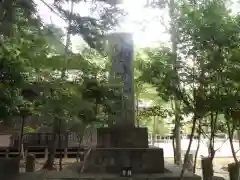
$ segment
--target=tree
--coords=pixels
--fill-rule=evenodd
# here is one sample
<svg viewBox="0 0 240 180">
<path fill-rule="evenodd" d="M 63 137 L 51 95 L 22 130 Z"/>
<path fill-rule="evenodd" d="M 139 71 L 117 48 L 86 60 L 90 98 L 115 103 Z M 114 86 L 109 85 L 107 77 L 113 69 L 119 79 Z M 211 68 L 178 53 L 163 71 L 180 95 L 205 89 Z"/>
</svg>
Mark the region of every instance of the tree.
<svg viewBox="0 0 240 180">
<path fill-rule="evenodd" d="M 21 48 L 21 44 L 14 38 L 1 38 L 0 41 L 1 45 L 0 52 L 1 83 L 0 81 L 1 86 L 0 91 L 1 91 L 0 100 L 1 98 L 0 108 L 2 113 L 0 119 L 4 121 L 2 122 L 8 124 L 8 120 L 19 110 L 16 107 L 22 103 L 21 87 L 25 84 L 27 83 L 28 74 L 28 67 L 26 67 L 28 61 L 25 57 L 21 55 L 20 51 L 17 49 Z"/>
<path fill-rule="evenodd" d="M 182 102 L 180 113 L 192 114 L 193 119 L 192 136 L 194 133 L 196 124 L 202 120 L 206 116 L 210 117 L 210 121 L 212 129 L 209 150 L 210 157 L 213 158 L 215 151 L 213 146 L 214 138 L 216 131 L 216 126 L 219 114 L 222 112 L 222 105 L 227 103 L 221 99 L 223 99 L 221 90 L 223 78 L 223 73 L 228 66 L 229 61 L 231 57 L 232 52 L 235 52 L 238 40 L 238 32 L 237 28 L 238 22 L 237 18 L 231 15 L 226 7 L 225 2 L 219 1 L 207 1 L 196 4 L 191 1 L 187 3 L 183 2 L 177 4 L 180 11 L 177 20 L 178 34 L 179 57 L 177 73 L 171 67 L 172 62 L 174 59 L 171 51 L 164 48 L 157 51 L 158 56 L 153 56 L 157 52 L 151 54 L 152 61 L 148 64 L 143 73 L 143 77 L 157 87 L 160 95 L 164 94 L 164 95 L 168 100 L 171 96 Z M 229 82 L 229 74 L 232 74 L 230 78 L 235 78 L 235 74 L 232 69 L 230 73 L 228 70 L 228 80 Z M 191 138 L 188 150 L 190 150 L 191 142 Z M 188 64 L 190 60 L 193 65 Z M 184 172 L 184 168 L 183 167 L 182 176 Z M 176 80 L 178 84 L 176 87 Z M 226 36 L 223 34 L 229 34 Z"/>
<path fill-rule="evenodd" d="M 153 122 L 152 125 L 153 125 L 151 129 L 152 129 L 152 134 L 153 144 L 155 143 L 156 135 L 159 130 L 159 125 L 164 123 L 160 121 L 160 118 L 166 118 L 168 114 L 167 111 L 167 110 L 160 106 L 151 106 L 153 107 L 145 108 L 140 109 L 139 116 L 144 118 L 151 117 L 152 117 Z"/>
</svg>

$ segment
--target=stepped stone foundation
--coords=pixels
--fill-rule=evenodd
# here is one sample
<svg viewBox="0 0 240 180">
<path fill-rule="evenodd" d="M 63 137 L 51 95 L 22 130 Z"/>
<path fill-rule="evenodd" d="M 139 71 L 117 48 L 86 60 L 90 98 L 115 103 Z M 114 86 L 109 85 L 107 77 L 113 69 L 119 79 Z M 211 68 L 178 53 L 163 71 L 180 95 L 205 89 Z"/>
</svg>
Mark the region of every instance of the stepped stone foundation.
<svg viewBox="0 0 240 180">
<path fill-rule="evenodd" d="M 92 149 L 84 168 L 84 172 L 93 173 L 93 172 L 104 173 L 119 173 L 123 167 L 131 167 L 133 173 L 164 173 L 164 160 L 163 149 L 159 148 L 148 148 L 148 137 L 147 128 L 134 128 L 136 127 L 119 128 L 113 127 L 115 128 L 99 128 L 97 134 L 98 136 L 97 147 Z"/>
</svg>

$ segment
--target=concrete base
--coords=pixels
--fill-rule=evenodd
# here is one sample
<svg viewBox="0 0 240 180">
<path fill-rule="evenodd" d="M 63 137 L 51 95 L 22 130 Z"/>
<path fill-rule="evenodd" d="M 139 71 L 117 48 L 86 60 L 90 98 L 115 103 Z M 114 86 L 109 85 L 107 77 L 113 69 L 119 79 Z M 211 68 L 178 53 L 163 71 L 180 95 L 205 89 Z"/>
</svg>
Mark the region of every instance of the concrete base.
<svg viewBox="0 0 240 180">
<path fill-rule="evenodd" d="M 122 167 L 132 167 L 132 173 L 163 173 L 167 170 L 164 169 L 164 160 L 163 149 L 159 148 L 97 148 L 92 150 L 87 159 L 83 172 L 90 173 L 113 173 L 120 174 Z"/>
</svg>

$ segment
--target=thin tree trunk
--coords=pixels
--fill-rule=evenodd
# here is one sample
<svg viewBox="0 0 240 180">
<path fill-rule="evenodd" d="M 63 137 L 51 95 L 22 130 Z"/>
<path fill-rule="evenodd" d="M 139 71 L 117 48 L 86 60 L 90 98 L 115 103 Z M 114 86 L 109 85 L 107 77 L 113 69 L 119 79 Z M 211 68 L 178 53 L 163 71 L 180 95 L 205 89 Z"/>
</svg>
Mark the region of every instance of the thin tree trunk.
<svg viewBox="0 0 240 180">
<path fill-rule="evenodd" d="M 181 129 L 180 123 L 180 119 L 177 113 L 179 112 L 176 112 L 175 127 L 175 135 L 174 133 L 175 140 L 175 144 L 176 144 L 175 148 L 176 164 L 179 165 L 181 164 L 181 138 L 180 127 Z"/>
<path fill-rule="evenodd" d="M 174 136 L 175 132 L 175 127 L 174 125 L 173 133 L 172 144 L 173 150 L 174 160 L 174 164 L 177 164 L 176 155 L 176 151 L 175 140 Z"/>
<path fill-rule="evenodd" d="M 234 159 L 235 163 L 238 163 L 238 161 L 237 157 L 235 153 L 235 150 L 233 144 L 233 140 L 234 128 L 231 128 L 229 123 L 229 119 L 227 117 L 226 122 L 228 132 L 229 140 L 231 149 L 232 155 Z"/>
<path fill-rule="evenodd" d="M 79 161 L 80 157 L 80 153 L 81 145 L 85 146 L 83 145 L 85 144 L 82 144 L 85 134 L 85 131 L 87 127 L 87 125 L 83 125 L 82 131 L 81 129 L 80 132 L 78 135 L 78 141 L 77 156 L 77 161 Z"/>
<path fill-rule="evenodd" d="M 53 165 L 54 167 L 54 161 L 56 153 L 57 143 L 58 126 L 58 119 L 54 119 L 52 134 L 51 139 L 51 144 L 49 144 L 49 152 L 47 160 L 44 165 L 43 168 L 44 169 L 52 170 L 54 169 Z"/>
<path fill-rule="evenodd" d="M 199 118 L 198 134 L 198 138 L 197 147 L 194 159 L 194 162 L 193 173 L 197 172 L 196 171 L 196 167 L 198 154 L 200 146 L 201 134 L 201 123 Z"/>
<path fill-rule="evenodd" d="M 175 137 L 175 128 L 176 124 L 175 124 L 173 129 L 172 132 L 173 137 L 172 140 L 173 153 L 174 157 L 174 164 L 177 164 L 176 157 L 176 150 L 175 139 L 174 135 Z M 171 107 L 173 111 L 174 109 L 173 100 L 171 98 L 170 103 L 171 101 Z"/>
<path fill-rule="evenodd" d="M 230 119 L 228 118 L 226 118 L 226 121 L 228 133 L 230 145 L 233 158 L 234 158 L 235 163 L 237 167 L 234 173 L 234 177 L 236 174 L 238 178 L 236 179 L 239 179 L 240 178 L 239 175 L 239 166 L 240 166 L 236 155 L 233 143 L 233 139 L 234 129 L 235 131 L 234 124 L 232 128 L 230 128 L 230 124 L 229 123 Z M 229 171 L 229 175 L 231 176 L 230 171 Z M 227 169 L 229 170 L 231 169 Z"/>
<path fill-rule="evenodd" d="M 239 148 L 240 150 L 240 130 L 237 130 L 238 138 Z"/>
<path fill-rule="evenodd" d="M 83 137 L 80 133 L 78 136 L 78 144 L 77 153 L 77 157 L 76 158 L 77 162 L 79 162 L 80 156 L 80 150 Z"/>
<path fill-rule="evenodd" d="M 18 151 L 19 149 L 18 155 L 20 160 L 22 157 L 23 156 L 21 156 L 23 148 L 22 149 L 23 145 L 23 134 L 25 123 L 25 118 L 26 117 L 22 116 L 22 121 L 20 134 L 19 139 L 19 147 Z"/>
<path fill-rule="evenodd" d="M 186 154 L 184 158 L 184 161 L 180 176 L 180 180 L 183 180 L 184 173 L 186 168 L 187 158 L 190 152 L 191 147 L 193 139 L 196 126 L 196 123 L 197 119 L 195 115 L 194 115 L 193 119 L 193 123 L 190 139 L 189 144 L 187 149 Z"/>
<path fill-rule="evenodd" d="M 213 162 L 213 160 L 215 155 L 214 145 L 215 141 L 215 138 L 216 126 L 218 113 L 216 111 L 215 117 L 214 119 L 214 115 L 212 111 L 211 113 L 211 118 L 210 116 L 211 120 L 210 118 L 211 123 L 210 121 L 211 127 L 210 126 L 211 130 L 211 133 L 209 146 L 208 148 L 209 152 L 209 156 Z"/>
<path fill-rule="evenodd" d="M 72 0 L 71 2 L 71 6 L 70 13 L 68 19 L 67 35 L 66 36 L 65 52 L 65 64 L 63 68 L 61 73 L 61 77 L 62 79 L 65 78 L 66 74 L 68 60 L 69 48 L 71 40 L 70 27 L 71 29 L 72 17 L 73 13 L 74 1 Z"/>
<path fill-rule="evenodd" d="M 152 135 L 153 139 L 153 147 L 155 145 L 156 139 L 156 118 L 157 117 L 153 116 L 153 137 Z"/>
<path fill-rule="evenodd" d="M 138 86 L 136 89 L 136 116 L 137 126 L 138 128 L 140 123 L 139 122 L 139 97 Z"/>
<path fill-rule="evenodd" d="M 174 0 L 170 0 L 169 7 L 169 13 L 171 21 L 171 26 L 170 31 L 172 47 L 173 65 L 173 69 L 175 72 L 177 77 L 178 75 L 177 59 L 177 29 L 175 21 L 176 16 L 175 11 L 175 2 Z M 177 99 L 175 97 L 174 101 L 175 109 L 175 135 L 174 133 L 176 148 L 176 162 L 179 166 L 181 163 L 181 139 L 180 128 L 181 128 L 180 121 L 180 117 L 179 115 L 180 111 L 180 105 Z M 175 86 L 178 86 L 179 83 L 176 77 L 175 84 Z"/>
<path fill-rule="evenodd" d="M 59 144 L 58 142 L 60 151 L 59 164 L 59 169 L 61 172 L 62 168 L 62 141 L 61 143 L 62 140 L 61 135 L 61 131 L 62 127 L 61 129 L 62 123 L 61 125 L 62 121 L 63 120 L 59 119 L 59 127 L 58 131 L 59 129 L 58 134 L 58 140 Z"/>
</svg>

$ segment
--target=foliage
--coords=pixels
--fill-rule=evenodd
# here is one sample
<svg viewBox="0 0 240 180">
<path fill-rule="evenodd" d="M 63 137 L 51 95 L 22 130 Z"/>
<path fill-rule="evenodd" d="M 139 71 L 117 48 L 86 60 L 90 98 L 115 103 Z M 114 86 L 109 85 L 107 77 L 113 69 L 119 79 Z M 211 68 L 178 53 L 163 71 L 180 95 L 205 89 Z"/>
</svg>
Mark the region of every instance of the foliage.
<svg viewBox="0 0 240 180">
<path fill-rule="evenodd" d="M 19 48 L 21 48 L 21 42 L 14 38 L 2 38 L 0 42 L 1 44 L 0 54 L 1 72 L 1 81 L 0 96 L 1 102 L 0 106 L 1 112 L 1 116 L 0 118 L 4 121 L 13 116 L 18 110 L 17 106 L 22 104 L 23 103 L 23 99 L 21 95 L 21 87 L 25 84 L 27 83 L 28 75 L 28 59 L 25 59 L 22 55 L 20 50 L 19 52 Z"/>
</svg>

